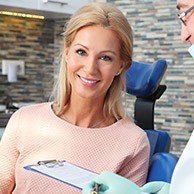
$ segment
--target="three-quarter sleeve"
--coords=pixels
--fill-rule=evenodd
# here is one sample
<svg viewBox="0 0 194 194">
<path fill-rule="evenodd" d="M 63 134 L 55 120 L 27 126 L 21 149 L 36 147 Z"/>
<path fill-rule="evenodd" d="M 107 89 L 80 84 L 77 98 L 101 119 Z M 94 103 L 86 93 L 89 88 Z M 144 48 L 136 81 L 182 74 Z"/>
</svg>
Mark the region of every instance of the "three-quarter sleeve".
<svg viewBox="0 0 194 194">
<path fill-rule="evenodd" d="M 117 173 L 124 177 L 129 179 L 135 183 L 139 186 L 142 186 L 146 181 L 149 163 L 150 150 L 150 146 L 149 141 L 146 134 L 144 132 L 144 135 L 140 136 L 138 140 L 137 141 L 136 147 L 134 150 L 133 156 L 126 157 L 118 172 Z"/>
</svg>

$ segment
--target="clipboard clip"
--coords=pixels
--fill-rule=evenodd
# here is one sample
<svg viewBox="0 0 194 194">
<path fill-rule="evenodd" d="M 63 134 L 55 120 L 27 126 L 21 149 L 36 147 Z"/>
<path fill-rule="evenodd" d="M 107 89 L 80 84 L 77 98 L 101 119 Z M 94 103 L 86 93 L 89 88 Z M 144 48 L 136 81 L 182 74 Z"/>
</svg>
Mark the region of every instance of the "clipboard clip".
<svg viewBox="0 0 194 194">
<path fill-rule="evenodd" d="M 65 161 L 62 160 L 45 160 L 41 161 L 38 161 L 37 164 L 40 165 L 44 165 L 49 168 L 52 168 L 58 166 L 63 166 L 63 162 Z"/>
</svg>

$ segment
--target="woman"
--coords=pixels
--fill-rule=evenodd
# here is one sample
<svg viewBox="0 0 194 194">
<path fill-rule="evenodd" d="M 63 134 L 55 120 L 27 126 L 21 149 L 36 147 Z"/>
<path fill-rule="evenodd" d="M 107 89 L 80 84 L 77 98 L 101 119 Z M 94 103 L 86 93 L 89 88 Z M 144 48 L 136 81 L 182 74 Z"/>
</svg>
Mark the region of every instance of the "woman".
<svg viewBox="0 0 194 194">
<path fill-rule="evenodd" d="M 64 47 L 58 82 L 55 88 L 54 102 L 40 104 L 22 108 L 13 115 L 8 124 L 1 142 L 0 151 L 1 155 L 0 160 L 0 190 L 2 194 L 9 193 L 67 193 L 69 194 L 80 193 L 80 190 L 71 186 L 33 172 L 26 171 L 22 168 L 27 165 L 37 163 L 36 161 L 54 159 L 65 160 L 74 164 L 90 170 L 99 173 L 105 170 L 112 171 L 131 180 L 140 186 L 145 183 L 147 173 L 149 156 L 149 144 L 145 132 L 134 124 L 131 120 L 126 117 L 122 108 L 120 99 L 122 88 L 124 88 L 124 74 L 126 69 L 130 66 L 132 59 L 132 48 L 133 44 L 131 28 L 123 14 L 119 10 L 110 4 L 92 3 L 81 8 L 73 15 L 66 27 L 64 34 Z"/>
</svg>

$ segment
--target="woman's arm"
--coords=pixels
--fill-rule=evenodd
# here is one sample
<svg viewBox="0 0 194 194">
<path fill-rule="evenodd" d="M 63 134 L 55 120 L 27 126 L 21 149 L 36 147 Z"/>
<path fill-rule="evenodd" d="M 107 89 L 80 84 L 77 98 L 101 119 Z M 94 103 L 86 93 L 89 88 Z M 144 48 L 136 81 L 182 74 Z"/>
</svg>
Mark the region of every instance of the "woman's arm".
<svg viewBox="0 0 194 194">
<path fill-rule="evenodd" d="M 138 138 L 140 139 L 137 140 L 136 148 L 134 149 L 134 153 L 132 157 L 131 156 L 126 158 L 120 168 L 116 173 L 130 180 L 140 186 L 144 185 L 146 182 L 148 169 L 150 154 L 150 146 L 149 141 L 147 137 L 146 133 L 142 133 L 144 134 Z"/>
<path fill-rule="evenodd" d="M 18 157 L 19 153 L 17 149 L 17 141 L 19 137 L 18 136 L 18 124 L 20 115 L 20 111 L 18 111 L 14 113 L 10 119 L 7 125 L 4 133 L 0 142 L 0 194 L 5 194 L 12 193 L 13 189 L 15 185 L 15 169 L 16 161 Z"/>
</svg>

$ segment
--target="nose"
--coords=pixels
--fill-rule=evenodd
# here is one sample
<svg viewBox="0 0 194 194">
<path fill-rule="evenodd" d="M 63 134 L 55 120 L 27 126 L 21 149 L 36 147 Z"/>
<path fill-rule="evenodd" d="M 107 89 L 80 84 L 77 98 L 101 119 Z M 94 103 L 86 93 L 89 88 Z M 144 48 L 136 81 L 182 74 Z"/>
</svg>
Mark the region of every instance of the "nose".
<svg viewBox="0 0 194 194">
<path fill-rule="evenodd" d="M 90 75 L 91 73 L 91 75 L 96 73 L 98 70 L 98 61 L 93 57 L 91 57 L 86 60 L 88 61 L 85 61 L 84 69 L 85 73 Z"/>
<path fill-rule="evenodd" d="M 181 31 L 181 40 L 184 42 L 188 42 L 191 36 L 188 30 L 187 31 L 187 26 L 186 26 L 182 24 Z"/>
</svg>

